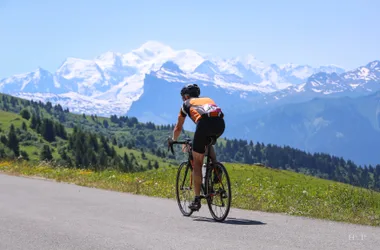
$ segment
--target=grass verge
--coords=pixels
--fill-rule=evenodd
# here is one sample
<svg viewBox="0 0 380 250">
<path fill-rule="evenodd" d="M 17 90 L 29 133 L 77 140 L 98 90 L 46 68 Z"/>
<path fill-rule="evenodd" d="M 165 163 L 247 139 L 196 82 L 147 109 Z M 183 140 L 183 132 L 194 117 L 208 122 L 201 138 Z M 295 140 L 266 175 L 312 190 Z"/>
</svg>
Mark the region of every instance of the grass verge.
<svg viewBox="0 0 380 250">
<path fill-rule="evenodd" d="M 232 207 L 270 212 L 279 212 L 291 215 L 301 216 L 374 226 L 380 226 L 380 193 L 336 182 L 325 180 L 289 171 L 272 169 L 258 166 L 225 163 L 230 175 L 232 192 Z M 0 161 L 0 172 L 18 175 L 42 177 L 62 182 L 74 183 L 78 185 L 144 195 L 175 199 L 175 189 L 176 167 L 162 167 L 144 172 L 132 173 L 122 173 L 112 170 L 97 172 L 59 167 L 43 162 L 36 164 L 25 162 Z"/>
</svg>

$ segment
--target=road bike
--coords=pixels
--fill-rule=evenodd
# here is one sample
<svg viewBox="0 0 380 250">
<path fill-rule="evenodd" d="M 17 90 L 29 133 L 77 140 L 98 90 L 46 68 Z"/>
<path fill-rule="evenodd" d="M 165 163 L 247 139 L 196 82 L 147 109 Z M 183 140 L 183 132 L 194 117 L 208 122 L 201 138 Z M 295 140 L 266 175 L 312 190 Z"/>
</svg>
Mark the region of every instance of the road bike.
<svg viewBox="0 0 380 250">
<path fill-rule="evenodd" d="M 214 220 L 221 222 L 226 219 L 230 210 L 231 202 L 231 187 L 229 175 L 225 167 L 222 163 L 218 162 L 212 164 L 208 152 L 210 152 L 210 148 L 216 143 L 216 137 L 209 137 L 207 149 L 205 155 L 206 162 L 202 167 L 202 175 L 201 198 L 206 200 L 210 212 Z M 190 204 L 194 196 L 193 185 L 193 168 L 192 145 L 192 139 L 187 139 L 182 141 L 172 141 L 168 144 L 174 156 L 173 144 L 178 144 L 185 145 L 185 150 L 188 154 L 187 161 L 182 162 L 179 166 L 176 179 L 176 198 L 180 210 L 184 216 L 191 216 L 193 212 L 186 203 Z M 184 200 L 182 205 L 181 194 L 184 193 Z M 223 183 L 222 179 L 226 179 L 226 183 Z M 222 208 L 226 208 L 224 212 L 222 212 Z M 220 200 L 220 204 L 215 204 Z M 221 212 L 219 216 L 219 211 Z"/>
</svg>

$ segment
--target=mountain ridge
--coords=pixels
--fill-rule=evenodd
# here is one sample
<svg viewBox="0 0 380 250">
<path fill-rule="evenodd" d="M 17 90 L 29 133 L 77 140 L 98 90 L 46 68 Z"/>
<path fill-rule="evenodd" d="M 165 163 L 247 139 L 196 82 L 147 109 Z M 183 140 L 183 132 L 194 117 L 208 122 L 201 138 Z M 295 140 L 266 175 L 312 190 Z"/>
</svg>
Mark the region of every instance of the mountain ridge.
<svg viewBox="0 0 380 250">
<path fill-rule="evenodd" d="M 376 164 L 380 162 L 380 156 L 377 151 L 377 145 L 380 140 L 380 91 L 375 92 L 364 96 L 350 97 L 346 96 L 324 97 L 315 97 L 308 101 L 300 103 L 289 103 L 270 109 L 265 112 L 257 113 L 256 111 L 246 114 L 248 118 L 235 124 L 231 124 L 226 136 L 237 138 L 251 139 L 257 141 L 262 141 L 266 143 L 275 143 L 281 145 L 287 145 L 311 152 L 327 152 L 344 158 L 353 160 L 361 164 Z"/>
<path fill-rule="evenodd" d="M 96 106 L 100 106 L 95 111 L 92 107 L 89 111 L 108 116 L 112 114 L 110 106 L 117 110 L 119 116 L 127 113 L 131 104 L 139 98 L 143 92 L 145 75 L 154 73 L 157 77 L 161 77 L 170 81 L 177 77 L 184 84 L 188 82 L 203 81 L 229 91 L 238 91 L 245 95 L 249 93 L 269 93 L 291 85 L 303 82 L 305 78 L 313 73 L 321 70 L 339 72 L 346 70 L 333 66 L 322 66 L 314 68 L 308 65 L 303 66 L 292 64 L 279 65 L 273 64 L 266 64 L 258 60 L 253 55 L 223 59 L 197 52 L 189 49 L 175 50 L 169 46 L 156 41 L 148 41 L 138 48 L 126 53 L 108 51 L 92 59 L 83 59 L 71 57 L 66 58 L 54 73 L 42 69 L 47 75 L 46 81 L 39 81 L 34 78 L 24 76 L 19 79 L 13 76 L 0 80 L 0 91 L 5 93 L 28 98 L 33 92 L 41 97 L 44 93 L 55 94 L 54 100 L 60 100 L 60 97 L 67 97 L 73 92 L 79 94 L 79 100 L 90 96 Z M 111 95 L 113 102 L 121 103 L 122 109 L 110 103 L 103 105 L 98 103 L 106 103 Z M 74 106 L 69 107 L 74 111 L 87 113 L 86 108 L 78 109 Z M 40 84 L 41 88 L 25 88 L 25 86 L 34 86 Z M 162 66 L 167 66 L 170 61 L 172 66 L 167 69 Z M 45 101 L 50 101 L 51 94 Z M 108 111 L 103 113 L 103 108 Z"/>
</svg>

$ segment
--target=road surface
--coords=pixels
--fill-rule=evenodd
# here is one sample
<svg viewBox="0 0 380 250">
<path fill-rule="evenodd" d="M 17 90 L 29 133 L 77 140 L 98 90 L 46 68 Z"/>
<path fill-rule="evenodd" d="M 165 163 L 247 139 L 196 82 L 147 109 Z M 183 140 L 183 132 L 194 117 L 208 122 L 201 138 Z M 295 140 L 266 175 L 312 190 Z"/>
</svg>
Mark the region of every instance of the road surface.
<svg viewBox="0 0 380 250">
<path fill-rule="evenodd" d="M 223 224 L 212 221 L 206 205 L 191 217 L 182 217 L 175 201 L 96 189 L 44 180 L 11 176 L 0 174 L 0 250 L 11 250 L 19 249 L 32 250 L 73 249 L 102 249 L 203 249 L 279 249 L 283 250 L 298 249 L 366 249 L 380 249 L 380 228 L 339 223 L 269 213 L 232 209 L 228 218 Z"/>
</svg>

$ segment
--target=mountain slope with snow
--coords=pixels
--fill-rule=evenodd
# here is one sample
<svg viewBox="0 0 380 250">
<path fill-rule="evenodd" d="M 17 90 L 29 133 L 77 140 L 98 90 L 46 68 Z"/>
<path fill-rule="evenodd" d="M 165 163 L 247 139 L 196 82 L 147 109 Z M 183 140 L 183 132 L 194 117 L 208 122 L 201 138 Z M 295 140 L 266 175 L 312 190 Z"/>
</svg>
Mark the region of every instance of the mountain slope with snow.
<svg viewBox="0 0 380 250">
<path fill-rule="evenodd" d="M 62 105 L 66 105 L 70 110 L 85 113 L 94 113 L 108 116 L 112 114 L 125 115 L 129 110 L 133 102 L 138 101 L 143 92 L 146 75 L 151 74 L 157 78 L 183 85 L 192 82 L 202 83 L 217 89 L 221 89 L 228 93 L 236 92 L 242 99 L 259 94 L 271 93 L 304 83 L 308 77 L 317 72 L 329 72 L 343 73 L 344 69 L 334 66 L 325 66 L 314 68 L 310 66 L 289 64 L 284 65 L 266 64 L 258 60 L 251 55 L 227 59 L 222 59 L 206 55 L 189 49 L 175 50 L 164 44 L 154 41 L 149 41 L 138 48 L 124 54 L 109 51 L 93 59 L 93 60 L 68 57 L 55 72 L 51 73 L 40 68 L 32 72 L 9 77 L 0 81 L 0 91 L 6 93 L 30 99 L 54 100 Z"/>
<path fill-rule="evenodd" d="M 266 94 L 267 95 L 255 98 L 254 103 L 264 103 L 268 106 L 274 106 L 289 103 L 299 102 L 311 100 L 312 98 L 319 97 L 339 97 L 341 96 L 356 97 L 369 94 L 380 90 L 380 60 L 375 60 L 365 65 L 349 71 L 344 72 L 339 74 L 335 72 L 319 72 L 308 77 L 304 83 L 297 85 L 293 85 L 283 89 Z"/>
</svg>

